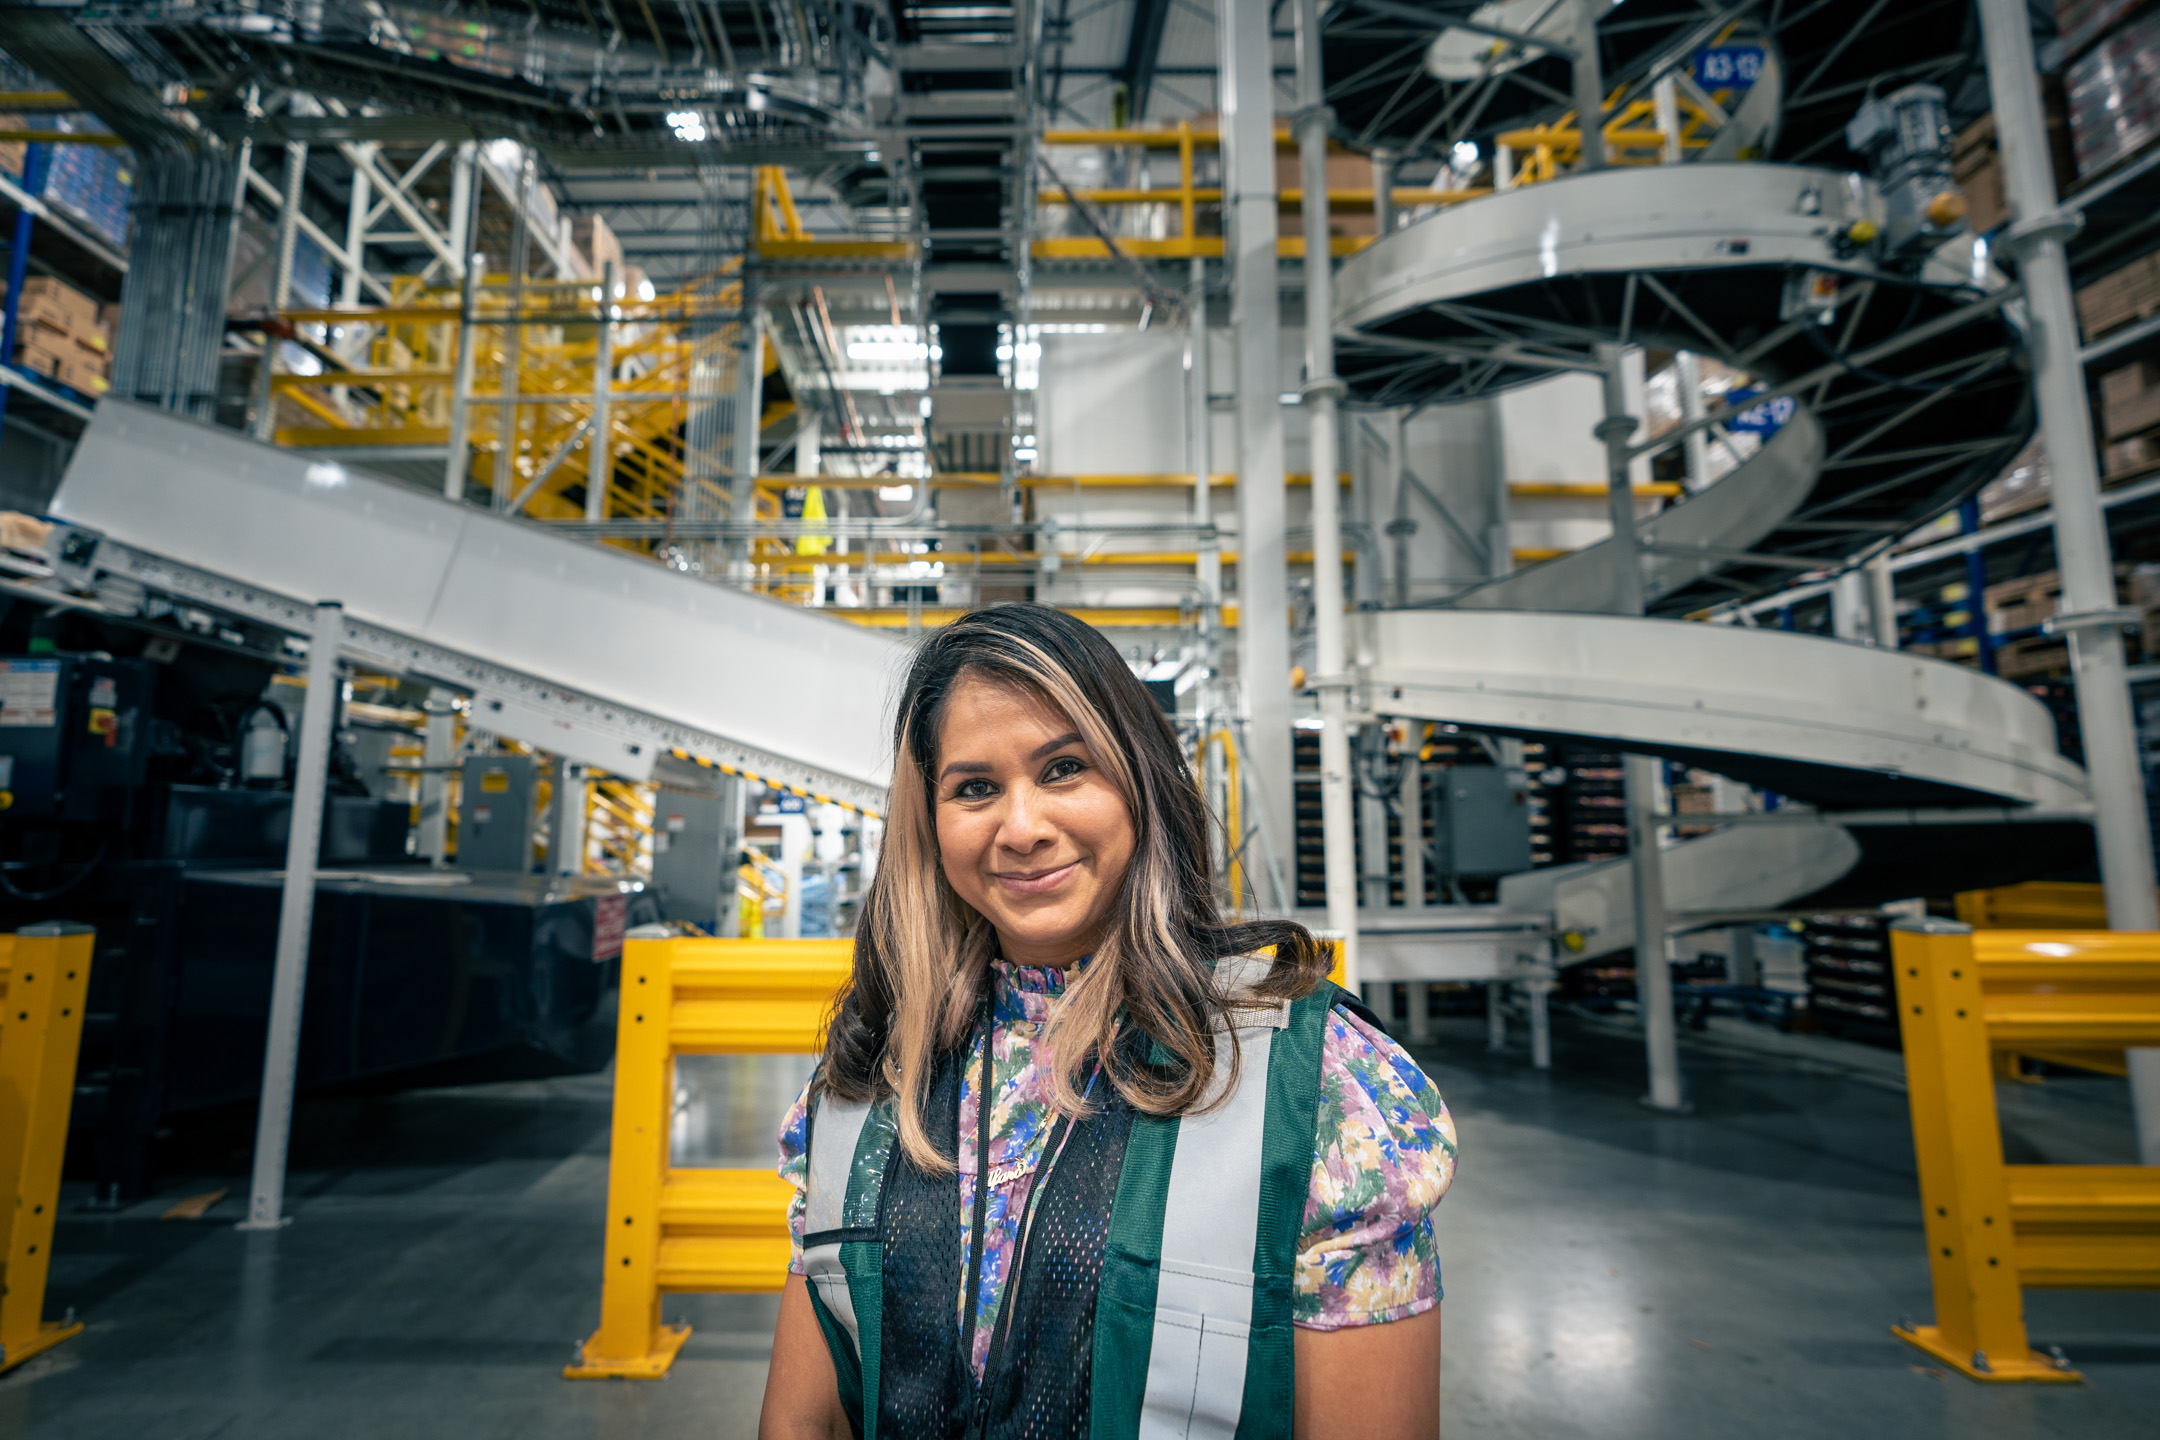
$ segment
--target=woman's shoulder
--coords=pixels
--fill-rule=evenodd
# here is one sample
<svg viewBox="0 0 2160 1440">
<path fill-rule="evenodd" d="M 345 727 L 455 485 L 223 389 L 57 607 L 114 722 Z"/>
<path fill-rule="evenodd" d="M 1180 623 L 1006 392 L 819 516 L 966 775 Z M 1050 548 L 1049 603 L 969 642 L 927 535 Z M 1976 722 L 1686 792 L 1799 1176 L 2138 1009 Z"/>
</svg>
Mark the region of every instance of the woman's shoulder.
<svg viewBox="0 0 2160 1440">
<path fill-rule="evenodd" d="M 1453 1176 L 1457 1140 L 1454 1122 L 1437 1088 L 1412 1057 L 1386 1033 L 1339 1005 L 1328 1014 L 1321 1052 L 1321 1102 L 1316 1131 L 1315 1199 L 1329 1189 L 1329 1210 L 1384 1198 L 1399 1215 L 1424 1210 L 1439 1202 Z"/>
</svg>

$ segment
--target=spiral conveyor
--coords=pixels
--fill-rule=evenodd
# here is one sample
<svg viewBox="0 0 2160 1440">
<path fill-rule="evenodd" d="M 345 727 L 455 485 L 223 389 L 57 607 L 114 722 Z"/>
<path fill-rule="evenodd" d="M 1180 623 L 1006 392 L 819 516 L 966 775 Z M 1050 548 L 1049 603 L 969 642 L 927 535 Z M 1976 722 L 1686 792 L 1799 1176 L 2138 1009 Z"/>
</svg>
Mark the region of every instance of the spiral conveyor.
<svg viewBox="0 0 2160 1440">
<path fill-rule="evenodd" d="M 1855 221 L 1883 222 L 1884 201 L 1870 181 L 1847 172 L 1790 165 L 1709 163 L 1591 171 L 1524 186 L 1433 215 L 1376 243 L 1345 264 L 1338 281 L 1339 369 L 1355 400 L 1375 406 L 1449 403 L 1600 365 L 1599 346 L 1636 344 L 1694 351 L 1756 376 L 1793 402 L 1790 420 L 1740 466 L 1637 527 L 1647 616 L 1612 614 L 1619 546 L 1610 540 L 1505 576 L 1428 607 L 1364 616 L 1365 681 L 1375 711 L 1525 737 L 1586 740 L 1681 761 L 1772 791 L 1799 805 L 1759 823 L 1737 823 L 1668 851 L 1669 905 L 1679 914 L 1867 903 L 2055 873 L 2090 856 L 2084 774 L 2058 753 L 2053 718 L 2031 694 L 1956 664 L 1831 639 L 1680 620 L 1716 602 L 1767 593 L 1810 571 L 1838 570 L 1963 501 L 1997 473 L 2034 430 L 2030 380 L 2009 286 L 1965 240 L 1948 242 L 1920 263 L 1886 264 L 1853 240 Z M 1633 943 L 1623 860 L 1529 872 L 1502 883 L 1502 909 L 1550 914 L 1598 955 Z M 1579 412 L 1552 421 L 1592 429 L 1603 416 Z"/>
</svg>

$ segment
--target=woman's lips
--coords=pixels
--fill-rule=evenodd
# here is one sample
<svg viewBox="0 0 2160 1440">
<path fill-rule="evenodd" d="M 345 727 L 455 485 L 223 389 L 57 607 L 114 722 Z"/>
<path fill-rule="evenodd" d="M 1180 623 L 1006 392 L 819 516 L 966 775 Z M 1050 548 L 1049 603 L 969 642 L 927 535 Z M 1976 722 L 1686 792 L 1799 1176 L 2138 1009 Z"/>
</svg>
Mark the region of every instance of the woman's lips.
<svg viewBox="0 0 2160 1440">
<path fill-rule="evenodd" d="M 1039 871 L 993 873 L 992 878 L 1002 887 L 1009 891 L 1021 894 L 1043 893 L 1055 889 L 1076 871 L 1079 861 L 1074 861 L 1051 869 Z"/>
</svg>

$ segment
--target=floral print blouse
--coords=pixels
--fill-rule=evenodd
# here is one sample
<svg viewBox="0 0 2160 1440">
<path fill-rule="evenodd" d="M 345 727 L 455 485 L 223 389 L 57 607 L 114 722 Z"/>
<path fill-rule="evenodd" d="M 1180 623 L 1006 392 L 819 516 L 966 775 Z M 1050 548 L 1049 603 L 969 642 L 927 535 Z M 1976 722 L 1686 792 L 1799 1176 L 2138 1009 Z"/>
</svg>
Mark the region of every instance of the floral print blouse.
<svg viewBox="0 0 2160 1440">
<path fill-rule="evenodd" d="M 1452 1181 L 1456 1157 L 1455 1126 L 1436 1088 L 1401 1047 L 1339 1006 L 1329 1014 L 1323 1040 L 1320 1115 L 1295 1280 L 1293 1321 L 1301 1327 L 1325 1330 L 1406 1318 L 1432 1308 L 1442 1296 L 1432 1213 Z M 1048 1079 L 1036 1066 L 1035 1043 L 1065 977 L 1059 970 L 1011 966 L 997 961 L 992 1007 L 993 1083 L 985 1253 L 977 1309 L 973 1366 L 981 1375 L 1029 1195 L 1054 1118 Z M 964 1254 L 969 1244 L 978 1161 L 980 1039 L 964 1072 L 957 1155 L 961 1201 L 954 1234 Z M 792 1273 L 802 1273 L 801 1245 L 806 1174 L 807 1086 L 782 1123 L 778 1173 L 797 1188 L 789 1209 Z"/>
</svg>

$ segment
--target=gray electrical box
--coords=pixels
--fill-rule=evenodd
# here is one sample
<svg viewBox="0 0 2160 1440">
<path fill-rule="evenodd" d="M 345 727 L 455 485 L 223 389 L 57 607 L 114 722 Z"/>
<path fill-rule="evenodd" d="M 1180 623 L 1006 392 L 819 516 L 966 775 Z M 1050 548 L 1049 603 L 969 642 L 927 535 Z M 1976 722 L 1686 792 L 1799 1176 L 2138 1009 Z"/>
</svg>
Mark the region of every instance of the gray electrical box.
<svg viewBox="0 0 2160 1440">
<path fill-rule="evenodd" d="M 463 870 L 528 873 L 532 870 L 536 813 L 537 763 L 530 755 L 482 755 L 466 757 L 461 766 L 461 786 L 455 866 Z"/>
<path fill-rule="evenodd" d="M 1532 869 L 1529 797 L 1518 770 L 1494 766 L 1453 766 L 1430 774 L 1425 795 L 1434 815 L 1431 829 L 1439 873 L 1459 877 L 1485 877 L 1511 874 Z"/>
<path fill-rule="evenodd" d="M 691 923 L 713 935 L 734 934 L 735 902 L 741 842 L 741 781 L 711 769 L 691 769 L 676 762 L 657 766 L 652 879 L 665 919 Z"/>
</svg>

